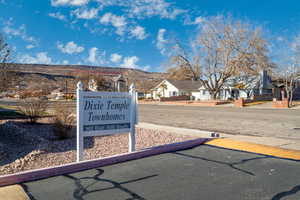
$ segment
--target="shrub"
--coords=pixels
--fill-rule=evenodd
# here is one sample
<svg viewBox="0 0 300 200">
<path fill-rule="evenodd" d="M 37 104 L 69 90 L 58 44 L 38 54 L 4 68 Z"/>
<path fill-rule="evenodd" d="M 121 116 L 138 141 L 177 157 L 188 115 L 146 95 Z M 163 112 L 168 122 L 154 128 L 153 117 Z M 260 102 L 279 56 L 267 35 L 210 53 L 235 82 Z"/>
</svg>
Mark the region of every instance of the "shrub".
<svg viewBox="0 0 300 200">
<path fill-rule="evenodd" d="M 58 137 L 58 139 L 65 139 L 69 138 L 73 136 L 73 133 L 72 133 L 75 121 L 76 120 L 75 117 L 72 112 L 71 108 L 69 108 L 61 103 L 60 103 L 55 106 L 54 110 L 53 127 L 54 125 L 53 131 L 54 129 L 54 135 Z"/>
<path fill-rule="evenodd" d="M 25 99 L 20 105 L 18 108 L 19 112 L 27 117 L 29 123 L 36 123 L 37 119 L 45 114 L 47 107 L 47 101 L 45 101 L 37 99 Z"/>
</svg>

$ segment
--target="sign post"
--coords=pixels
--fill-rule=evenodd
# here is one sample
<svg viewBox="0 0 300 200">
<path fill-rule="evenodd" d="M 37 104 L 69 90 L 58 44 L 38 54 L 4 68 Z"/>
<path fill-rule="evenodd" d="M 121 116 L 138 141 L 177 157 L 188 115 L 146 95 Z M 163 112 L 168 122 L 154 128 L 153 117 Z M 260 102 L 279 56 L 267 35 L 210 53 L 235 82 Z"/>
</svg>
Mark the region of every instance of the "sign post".
<svg viewBox="0 0 300 200">
<path fill-rule="evenodd" d="M 80 80 L 77 84 L 77 88 L 76 92 L 77 98 L 76 97 L 77 105 L 76 103 L 77 109 L 77 114 L 76 112 L 77 120 L 77 135 L 76 133 L 77 139 L 77 151 L 76 158 L 77 162 L 83 160 L 84 140 L 82 134 L 81 135 L 82 131 L 81 129 L 82 127 L 81 123 L 82 123 L 81 117 L 82 117 L 80 113 L 80 104 L 81 94 L 83 90 L 83 84 Z"/>
<path fill-rule="evenodd" d="M 131 84 L 130 89 L 130 93 L 132 97 L 131 102 L 131 123 L 129 137 L 129 152 L 131 152 L 135 151 L 135 133 L 136 115 L 136 97 L 136 93 L 134 84 Z"/>
<path fill-rule="evenodd" d="M 83 91 L 83 86 L 80 81 L 77 85 L 77 162 L 84 160 L 84 137 L 91 136 L 99 136 L 116 134 L 121 133 L 129 133 L 129 152 L 135 151 L 135 126 L 137 122 L 137 116 L 136 118 L 137 108 L 137 97 L 134 85 L 132 84 L 130 87 L 130 92 L 99 92 Z"/>
</svg>

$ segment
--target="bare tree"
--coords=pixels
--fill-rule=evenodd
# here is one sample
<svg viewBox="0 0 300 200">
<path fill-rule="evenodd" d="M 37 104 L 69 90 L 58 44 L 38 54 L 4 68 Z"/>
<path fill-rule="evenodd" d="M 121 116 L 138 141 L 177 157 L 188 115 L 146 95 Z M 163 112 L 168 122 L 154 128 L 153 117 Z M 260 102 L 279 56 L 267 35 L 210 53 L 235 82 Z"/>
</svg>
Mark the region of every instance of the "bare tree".
<svg viewBox="0 0 300 200">
<path fill-rule="evenodd" d="M 193 42 L 191 46 L 192 51 L 192 56 L 189 57 L 184 49 L 177 43 L 174 49 L 175 54 L 171 58 L 171 62 L 175 68 L 186 71 L 191 80 L 199 80 L 208 91 L 213 99 L 216 99 L 218 94 L 223 87 L 227 80 L 235 76 L 239 76 L 241 72 L 249 73 L 257 72 L 263 69 L 268 69 L 272 67 L 267 56 L 267 42 L 262 38 L 261 29 L 253 27 L 251 24 L 243 22 L 239 20 L 234 20 L 230 17 L 220 16 L 214 16 L 216 17 L 207 18 L 203 23 L 197 37 Z"/>
<path fill-rule="evenodd" d="M 289 107 L 293 106 L 292 105 L 293 97 L 294 92 L 296 88 L 296 84 L 298 84 L 298 80 L 300 79 L 300 67 L 295 64 L 293 64 L 293 65 L 287 68 L 284 72 L 284 80 L 285 90 L 287 97 L 287 98 L 289 101 Z"/>
<path fill-rule="evenodd" d="M 28 122 L 34 124 L 32 123 L 36 123 L 38 119 L 39 118 L 44 115 L 45 115 L 46 111 L 48 105 L 46 101 L 35 99 L 25 99 L 20 105 L 18 108 L 19 112 L 27 117 L 28 117 Z"/>
<path fill-rule="evenodd" d="M 169 74 L 168 78 L 178 80 L 200 80 L 201 76 L 200 71 L 200 52 L 197 45 L 194 45 L 198 43 L 194 41 L 195 43 L 191 44 L 191 54 L 187 53 L 186 48 L 183 47 L 179 41 L 175 39 L 175 45 L 173 45 L 172 49 L 173 55 L 171 55 L 170 60 L 170 62 L 166 65 L 168 65 L 168 69 L 167 71 Z"/>
<path fill-rule="evenodd" d="M 0 34 L 0 92 L 4 91 L 8 88 L 9 84 L 11 81 L 10 73 L 8 69 L 10 53 L 11 53 L 7 43 L 6 43 L 2 34 Z"/>
<path fill-rule="evenodd" d="M 280 51 L 280 55 L 278 55 L 279 59 L 278 64 L 279 68 L 277 73 L 277 77 L 281 80 L 284 85 L 284 88 L 286 96 L 289 101 L 289 108 L 290 106 L 291 108 L 295 89 L 296 89 L 297 85 L 299 88 L 300 72 L 300 32 L 295 38 L 290 41 L 289 41 L 285 39 L 280 43 L 280 47 L 284 47 L 283 51 Z"/>
</svg>

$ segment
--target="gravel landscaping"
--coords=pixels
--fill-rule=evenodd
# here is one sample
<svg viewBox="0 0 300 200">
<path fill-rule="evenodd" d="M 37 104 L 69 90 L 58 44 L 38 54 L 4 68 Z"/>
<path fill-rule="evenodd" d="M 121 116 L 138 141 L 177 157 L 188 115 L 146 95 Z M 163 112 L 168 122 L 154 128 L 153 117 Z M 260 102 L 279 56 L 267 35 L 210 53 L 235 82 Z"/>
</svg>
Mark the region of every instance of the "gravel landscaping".
<svg viewBox="0 0 300 200">
<path fill-rule="evenodd" d="M 48 119 L 41 119 L 37 125 L 26 124 L 21 120 L 8 121 L 0 120 L 0 175 L 5 175 L 22 171 L 60 165 L 77 161 L 76 160 L 76 139 L 75 137 L 63 140 L 59 140 L 53 133 L 53 126 L 48 121 Z M 128 152 L 128 134 L 120 134 L 120 135 L 97 137 L 89 137 L 85 138 L 85 160 L 105 157 Z M 137 150 L 154 146 L 194 139 L 197 137 L 191 136 L 179 135 L 162 131 L 137 128 L 136 133 L 136 146 Z"/>
</svg>

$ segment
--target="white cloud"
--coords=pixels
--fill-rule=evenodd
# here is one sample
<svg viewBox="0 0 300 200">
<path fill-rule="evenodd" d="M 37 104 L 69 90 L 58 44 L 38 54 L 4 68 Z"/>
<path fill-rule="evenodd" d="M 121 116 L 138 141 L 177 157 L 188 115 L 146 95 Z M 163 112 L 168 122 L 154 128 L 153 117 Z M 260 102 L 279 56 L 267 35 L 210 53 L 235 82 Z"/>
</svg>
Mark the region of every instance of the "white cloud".
<svg viewBox="0 0 300 200">
<path fill-rule="evenodd" d="M 34 45 L 30 44 L 28 45 L 26 45 L 27 50 L 28 49 L 31 49 L 35 47 Z"/>
<path fill-rule="evenodd" d="M 13 22 L 13 18 L 9 18 L 9 20 L 8 20 L 3 23 L 3 27 L 2 29 L 3 33 L 7 35 L 7 37 L 11 38 L 14 37 L 18 37 L 25 41 L 26 42 L 30 43 L 33 46 L 37 46 L 38 44 L 38 43 L 37 39 L 33 37 L 28 35 L 27 32 L 25 24 L 23 24 L 17 28 L 15 28 Z"/>
<path fill-rule="evenodd" d="M 96 64 L 97 60 L 96 56 L 98 49 L 99 48 L 94 47 L 90 49 L 89 52 L 89 56 L 87 60 L 87 61 L 91 63 Z"/>
<path fill-rule="evenodd" d="M 111 54 L 110 59 L 111 62 L 115 63 L 119 63 L 121 61 L 122 57 L 123 56 L 116 53 L 112 53 L 114 54 Z"/>
<path fill-rule="evenodd" d="M 165 35 L 166 29 L 159 29 L 157 36 L 156 47 L 161 51 L 159 52 L 163 55 L 165 55 L 167 50 L 166 48 L 167 40 L 165 39 Z"/>
<path fill-rule="evenodd" d="M 129 2 L 128 1 L 127 7 L 128 5 L 128 12 L 131 17 L 135 17 L 142 18 L 146 17 L 159 16 L 162 18 L 174 19 L 179 15 L 186 12 L 186 10 L 174 8 L 171 4 L 163 0 L 137 0 Z"/>
<path fill-rule="evenodd" d="M 300 50 L 300 33 L 292 40 L 291 45 L 291 49 L 295 52 L 299 52 Z"/>
<path fill-rule="evenodd" d="M 172 10 L 173 11 L 169 13 L 166 18 L 173 19 L 174 19 L 179 15 L 187 12 L 187 10 L 179 9 L 176 8 Z"/>
<path fill-rule="evenodd" d="M 283 41 L 285 39 L 283 37 L 279 36 L 275 39 L 278 41 Z"/>
<path fill-rule="evenodd" d="M 147 36 L 145 32 L 145 29 L 144 28 L 140 26 L 136 26 L 135 28 L 131 29 L 130 33 L 131 33 L 132 36 L 138 38 L 136 39 L 142 40 L 146 38 Z"/>
<path fill-rule="evenodd" d="M 51 0 L 51 5 L 54 6 L 80 6 L 88 4 L 89 0 Z"/>
<path fill-rule="evenodd" d="M 62 14 L 58 12 L 54 13 L 50 13 L 48 14 L 49 16 L 60 20 L 65 21 L 67 20 L 65 16 Z"/>
<path fill-rule="evenodd" d="M 147 71 L 150 69 L 150 66 L 148 65 L 144 67 L 143 66 L 142 70 Z"/>
<path fill-rule="evenodd" d="M 27 27 L 23 24 L 18 28 L 16 28 L 12 27 L 12 23 L 11 21 L 6 23 L 2 30 L 6 34 L 10 37 L 14 36 L 15 37 L 20 37 L 25 41 L 30 42 L 34 42 L 35 44 L 36 40 L 34 37 L 27 35 L 26 28 Z"/>
<path fill-rule="evenodd" d="M 64 53 L 71 54 L 78 53 L 82 53 L 80 52 L 84 51 L 84 47 L 80 46 L 78 46 L 75 42 L 71 41 L 69 42 L 64 46 L 63 44 L 59 43 L 57 44 L 57 48 L 63 52 Z"/>
<path fill-rule="evenodd" d="M 72 14 L 74 14 L 77 18 L 82 19 L 91 19 L 96 18 L 98 14 L 99 8 L 93 8 L 89 9 L 83 8 L 79 8 L 77 9 L 73 11 L 72 10 Z"/>
<path fill-rule="evenodd" d="M 121 65 L 122 67 L 131 68 L 136 68 L 140 67 L 136 64 L 139 60 L 140 59 L 136 56 L 132 56 L 130 57 L 126 57 L 123 59 L 123 63 Z"/>
<path fill-rule="evenodd" d="M 127 19 L 123 16 L 118 16 L 113 14 L 109 12 L 110 13 L 106 13 L 100 18 L 100 22 L 101 24 L 110 25 L 114 26 L 116 29 L 116 33 L 119 35 L 123 35 L 125 31 L 127 23 L 126 20 Z"/>
<path fill-rule="evenodd" d="M 106 63 L 105 58 L 105 56 L 106 52 L 104 51 L 99 53 L 98 48 L 94 47 L 93 47 L 89 49 L 89 54 L 87 60 L 86 58 L 86 62 L 90 63 L 94 65 L 102 65 Z"/>
<path fill-rule="evenodd" d="M 189 17 L 184 20 L 184 25 L 197 25 L 202 24 L 205 20 L 205 18 L 201 16 L 196 17 L 194 20 L 191 20 Z"/>
<path fill-rule="evenodd" d="M 194 23 L 195 24 L 200 24 L 204 22 L 205 20 L 206 19 L 200 16 L 199 16 L 195 18 Z"/>
<path fill-rule="evenodd" d="M 66 65 L 70 63 L 69 62 L 68 60 L 63 60 L 62 64 Z"/>
<path fill-rule="evenodd" d="M 36 56 L 31 56 L 27 54 L 20 56 L 18 60 L 20 63 L 37 64 L 52 64 L 52 60 L 49 56 L 48 58 L 47 52 L 40 52 L 35 55 Z"/>
</svg>

